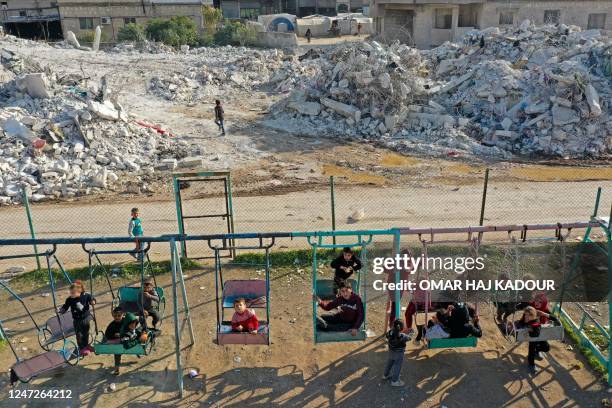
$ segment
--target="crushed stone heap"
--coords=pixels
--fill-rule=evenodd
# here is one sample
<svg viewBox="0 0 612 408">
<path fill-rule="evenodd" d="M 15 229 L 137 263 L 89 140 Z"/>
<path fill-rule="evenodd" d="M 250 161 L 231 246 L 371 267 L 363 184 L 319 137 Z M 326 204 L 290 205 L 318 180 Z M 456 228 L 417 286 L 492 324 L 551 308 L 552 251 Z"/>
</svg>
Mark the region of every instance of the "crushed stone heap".
<svg viewBox="0 0 612 408">
<path fill-rule="evenodd" d="M 461 44 L 446 43 L 432 50 L 420 51 L 397 43 L 387 46 L 375 42 L 351 43 L 327 50 L 310 50 L 299 58 L 302 75 L 285 79 L 296 88 L 272 108 L 271 126 L 319 135 L 344 136 L 376 140 L 397 150 L 439 155 L 457 153 L 506 158 L 513 154 L 555 156 L 572 158 L 605 157 L 612 152 L 612 124 L 608 112 L 612 66 L 611 41 L 597 30 L 580 31 L 578 27 L 561 25 L 536 27 L 526 20 L 520 27 L 501 30 L 497 28 L 469 32 Z"/>
<path fill-rule="evenodd" d="M 198 148 L 176 140 L 136 121 L 125 111 L 104 79 L 99 83 L 83 85 L 88 81 L 73 75 L 61 77 L 7 50 L 3 50 L 0 72 L 0 204 L 21 203 L 23 189 L 34 202 L 62 198 L 66 199 L 131 185 L 127 190 L 137 194 L 147 188 L 146 181 L 158 171 L 175 169 L 178 159 L 187 157 Z"/>
</svg>

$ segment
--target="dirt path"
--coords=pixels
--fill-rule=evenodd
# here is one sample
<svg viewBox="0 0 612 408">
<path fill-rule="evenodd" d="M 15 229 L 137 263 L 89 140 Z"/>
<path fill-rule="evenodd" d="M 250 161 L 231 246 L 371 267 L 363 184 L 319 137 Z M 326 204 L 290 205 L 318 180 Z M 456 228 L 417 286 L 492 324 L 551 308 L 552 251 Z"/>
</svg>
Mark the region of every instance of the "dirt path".
<svg viewBox="0 0 612 408">
<path fill-rule="evenodd" d="M 197 343 L 183 352 L 184 370 L 197 369 L 201 375 L 194 379 L 185 379 L 186 398 L 181 401 L 176 399 L 176 377 L 171 319 L 167 318 L 153 355 L 139 359 L 126 356 L 122 375 L 116 378 L 110 375 L 111 357 L 88 356 L 79 366 L 33 381 L 31 387 L 72 389 L 79 397 L 81 406 L 111 406 L 116 407 L 146 405 L 171 406 L 257 406 L 317 407 L 328 406 L 375 407 L 406 406 L 431 407 L 505 406 L 520 407 L 596 407 L 606 397 L 605 386 L 585 365 L 585 361 L 563 343 L 553 342 L 551 351 L 544 361 L 537 363 L 543 369 L 535 376 L 528 376 L 525 363 L 526 345 L 508 344 L 492 323 L 493 310 L 485 305 L 480 308 L 484 323 L 484 336 L 475 349 L 425 350 L 411 343 L 407 351 L 402 378 L 407 384 L 405 388 L 393 389 L 380 378 L 386 355 L 385 344 L 378 338 L 372 338 L 363 343 L 347 343 L 315 346 L 312 341 L 312 307 L 309 301 L 310 278 L 304 268 L 273 270 L 271 288 L 271 346 L 218 346 L 213 343 L 215 324 L 214 280 L 210 269 L 188 272 L 188 291 Z M 6 302 L 3 294 L 3 322 L 15 333 L 18 347 L 28 347 L 25 355 L 33 353 L 37 346 L 34 333 L 27 330 L 23 312 L 15 301 Z M 383 332 L 383 325 L 386 295 L 369 290 L 367 320 L 369 328 L 379 335 Z M 50 315 L 50 299 L 36 293 L 25 298 L 35 311 L 36 319 Z M 98 294 L 98 315 L 102 327 L 110 320 L 109 296 Z M 226 278 L 260 278 L 262 273 L 226 268 Z M 8 383 L 2 376 L 0 406 L 24 405 L 7 399 Z M 10 351 L 6 348 L 0 352 L 0 367 L 6 371 L 11 363 Z M 65 402 L 50 403 L 46 401 L 27 406 L 67 406 Z M 158 279 L 169 295 L 169 276 Z M 106 390 L 111 382 L 116 383 L 117 391 L 110 393 Z"/>
</svg>

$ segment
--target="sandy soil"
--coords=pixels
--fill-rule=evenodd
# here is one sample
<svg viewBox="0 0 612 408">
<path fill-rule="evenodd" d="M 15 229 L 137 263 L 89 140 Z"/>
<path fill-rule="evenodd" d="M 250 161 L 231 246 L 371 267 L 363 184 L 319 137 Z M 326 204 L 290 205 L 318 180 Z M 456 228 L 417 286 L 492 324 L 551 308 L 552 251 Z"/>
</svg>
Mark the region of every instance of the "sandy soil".
<svg viewBox="0 0 612 408">
<path fill-rule="evenodd" d="M 386 355 L 386 346 L 378 336 L 365 342 L 324 345 L 314 345 L 312 338 L 312 306 L 310 302 L 310 276 L 301 269 L 273 270 L 271 289 L 271 346 L 218 346 L 213 343 L 215 328 L 214 276 L 210 268 L 187 272 L 188 293 L 196 339 L 195 345 L 182 351 L 185 373 L 194 367 L 201 374 L 194 379 L 185 378 L 185 399 L 177 401 L 172 318 L 168 317 L 163 324 L 163 332 L 151 356 L 140 358 L 126 357 L 122 374 L 116 378 L 110 375 L 111 357 L 88 356 L 78 366 L 33 381 L 28 387 L 72 389 L 79 397 L 81 406 L 137 406 L 149 404 L 175 406 L 298 406 L 317 407 L 334 405 L 363 407 L 380 406 L 459 407 L 476 406 L 551 407 L 597 407 L 607 396 L 605 384 L 585 367 L 585 361 L 563 343 L 553 342 L 551 351 L 543 362 L 537 364 L 543 369 L 535 376 L 528 375 L 525 361 L 526 345 L 508 343 L 493 324 L 493 308 L 480 304 L 485 333 L 476 349 L 450 350 L 425 350 L 412 343 L 407 351 L 402 376 L 407 386 L 395 390 L 380 378 Z M 28 347 L 21 355 L 31 355 L 37 351 L 36 337 L 17 302 L 9 301 L 5 306 L 5 325 L 13 330 L 18 347 Z M 383 333 L 386 294 L 369 290 L 368 295 L 367 326 L 378 335 Z M 25 298 L 39 320 L 50 315 L 51 299 L 35 292 Z M 104 327 L 110 319 L 110 295 L 98 294 L 98 323 Z M 261 271 L 226 268 L 225 278 L 261 277 Z M 4 406 L 25 405 L 7 398 L 8 384 L 3 376 L 0 403 Z M 11 365 L 10 349 L 6 348 L 0 352 L 1 367 L 5 370 Z M 168 295 L 168 312 L 172 303 L 168 275 L 159 278 Z M 111 393 L 107 388 L 112 381 L 118 389 Z M 49 406 L 48 402 L 38 402 L 27 406 Z M 97 291 L 104 291 L 102 283 L 96 283 Z M 188 339 L 187 331 L 183 331 L 184 344 Z M 64 401 L 51 406 L 67 406 Z"/>
</svg>

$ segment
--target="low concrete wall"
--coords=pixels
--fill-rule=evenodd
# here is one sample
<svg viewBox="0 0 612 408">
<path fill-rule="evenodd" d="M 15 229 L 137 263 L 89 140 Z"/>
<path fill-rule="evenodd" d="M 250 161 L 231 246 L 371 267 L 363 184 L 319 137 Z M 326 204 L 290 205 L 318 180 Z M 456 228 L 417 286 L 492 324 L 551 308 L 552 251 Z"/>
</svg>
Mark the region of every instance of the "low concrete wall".
<svg viewBox="0 0 612 408">
<path fill-rule="evenodd" d="M 297 47 L 298 43 L 297 37 L 295 33 L 264 32 L 257 32 L 257 45 L 261 47 L 272 48 L 290 48 Z"/>
</svg>

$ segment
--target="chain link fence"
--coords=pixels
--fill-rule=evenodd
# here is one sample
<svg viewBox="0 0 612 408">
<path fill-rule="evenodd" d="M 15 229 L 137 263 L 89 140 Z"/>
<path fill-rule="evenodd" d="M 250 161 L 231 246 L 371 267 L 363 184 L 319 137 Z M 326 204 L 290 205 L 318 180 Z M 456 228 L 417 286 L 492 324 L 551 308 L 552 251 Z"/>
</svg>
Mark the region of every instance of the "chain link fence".
<svg viewBox="0 0 612 408">
<path fill-rule="evenodd" d="M 234 194 L 232 201 L 234 232 L 312 231 L 331 230 L 334 225 L 337 230 L 387 229 L 394 227 L 441 227 L 478 225 L 483 201 L 484 177 L 481 184 L 413 186 L 350 186 L 337 179 L 332 199 L 331 185 L 310 190 L 268 195 Z M 484 221 L 488 225 L 582 222 L 588 221 L 593 211 L 597 187 L 603 187 L 599 215 L 608 215 L 612 201 L 612 180 L 588 181 L 600 179 L 599 169 L 593 168 L 591 177 L 583 177 L 586 181 L 508 182 L 496 179 L 493 173 L 488 183 Z M 127 236 L 131 207 L 139 207 L 145 235 L 177 234 L 179 230 L 175 198 L 168 195 L 165 199 L 135 198 L 129 201 L 113 200 L 30 205 L 36 238 L 122 236 Z M 219 234 L 228 232 L 228 218 L 222 216 L 197 218 L 204 215 L 222 215 L 227 213 L 222 182 L 214 181 L 210 183 L 183 185 L 181 191 L 185 234 Z M 25 207 L 3 208 L 0 212 L 0 228 L 3 238 L 31 238 Z M 62 246 L 59 257 L 67 267 L 82 266 L 87 264 L 87 253 L 80 246 Z M 206 242 L 187 243 L 187 255 L 194 258 L 207 257 L 213 255 Z M 0 273 L 13 266 L 23 266 L 28 270 L 36 267 L 34 259 L 0 261 Z M 150 253 L 152 260 L 169 259 L 169 250 L 165 245 L 153 244 Z M 306 248 L 306 243 L 302 240 L 282 240 L 275 248 Z M 0 247 L 0 256 L 31 252 L 32 248 Z M 98 245 L 97 249 L 132 249 L 119 245 Z M 130 255 L 113 256 L 112 262 L 131 261 Z M 574 240 L 581 232 L 573 232 Z M 39 253 L 49 248 L 38 248 Z M 499 239 L 506 239 L 501 233 Z"/>
</svg>

